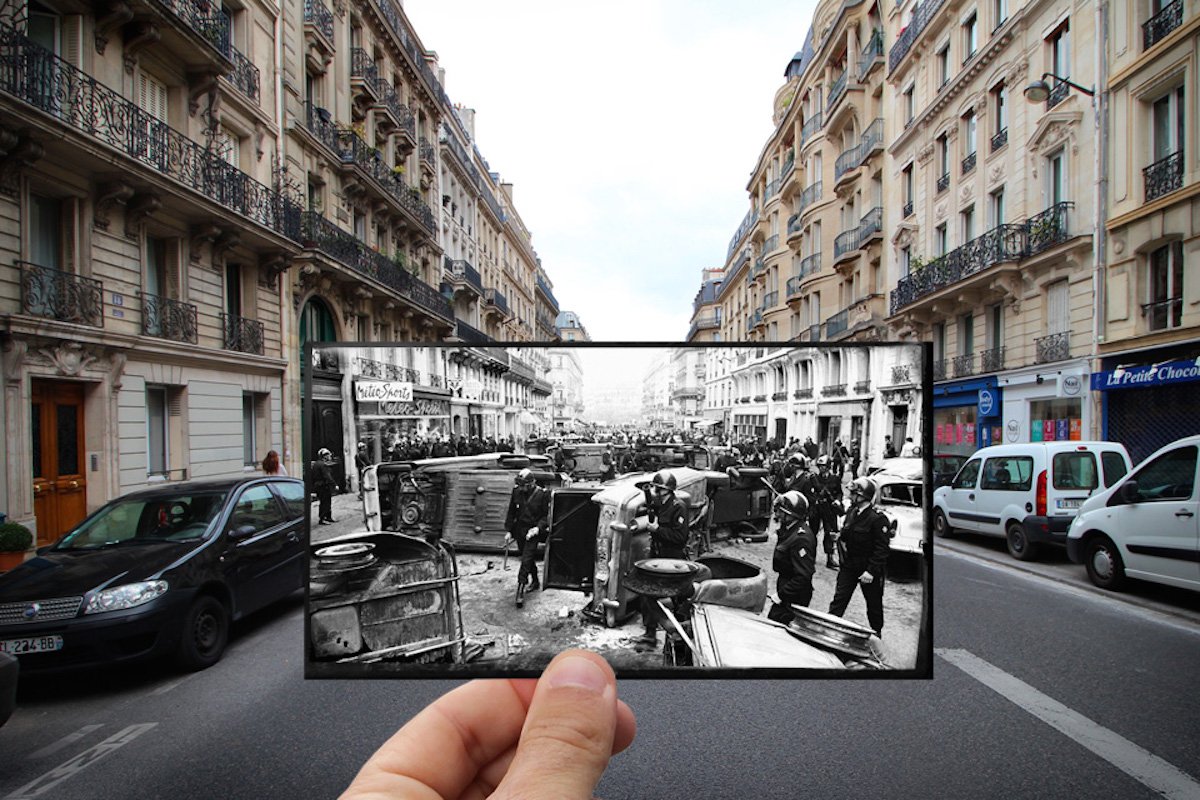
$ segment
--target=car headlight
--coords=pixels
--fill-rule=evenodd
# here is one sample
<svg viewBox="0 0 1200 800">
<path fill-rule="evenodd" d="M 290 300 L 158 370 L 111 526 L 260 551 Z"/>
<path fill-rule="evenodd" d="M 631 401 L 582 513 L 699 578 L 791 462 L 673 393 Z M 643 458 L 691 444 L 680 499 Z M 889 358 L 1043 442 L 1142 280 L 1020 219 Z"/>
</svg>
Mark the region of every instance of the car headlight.
<svg viewBox="0 0 1200 800">
<path fill-rule="evenodd" d="M 167 591 L 168 583 L 164 580 L 155 580 L 124 585 L 103 590 L 95 594 L 88 600 L 84 613 L 89 614 L 128 609 L 142 605 L 155 599 Z"/>
</svg>

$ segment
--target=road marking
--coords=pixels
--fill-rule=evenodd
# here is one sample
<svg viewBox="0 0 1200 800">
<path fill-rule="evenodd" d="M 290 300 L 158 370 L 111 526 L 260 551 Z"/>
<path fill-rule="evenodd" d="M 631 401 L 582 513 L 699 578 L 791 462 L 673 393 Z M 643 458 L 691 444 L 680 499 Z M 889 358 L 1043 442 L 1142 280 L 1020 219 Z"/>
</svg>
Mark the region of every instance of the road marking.
<svg viewBox="0 0 1200 800">
<path fill-rule="evenodd" d="M 6 796 L 5 800 L 23 800 L 36 797 L 48 791 L 107 755 L 115 751 L 157 725 L 159 723 L 143 723 L 129 726 L 100 743 L 84 751 L 66 762 Z"/>
<path fill-rule="evenodd" d="M 57 741 L 29 755 L 28 759 L 38 759 L 46 757 L 56 752 L 85 737 L 89 734 L 103 726 L 103 724 L 86 725 L 79 730 L 63 737 Z"/>
<path fill-rule="evenodd" d="M 966 650 L 936 648 L 935 653 L 1019 707 L 1059 731 L 1164 797 L 1182 800 L 1200 798 L 1200 783 L 1173 765 L 1141 747 L 1062 704 L 1026 683 Z"/>
<path fill-rule="evenodd" d="M 182 678 L 158 687 L 151 692 L 152 695 L 160 695 L 170 691 L 182 684 L 187 678 Z"/>
</svg>

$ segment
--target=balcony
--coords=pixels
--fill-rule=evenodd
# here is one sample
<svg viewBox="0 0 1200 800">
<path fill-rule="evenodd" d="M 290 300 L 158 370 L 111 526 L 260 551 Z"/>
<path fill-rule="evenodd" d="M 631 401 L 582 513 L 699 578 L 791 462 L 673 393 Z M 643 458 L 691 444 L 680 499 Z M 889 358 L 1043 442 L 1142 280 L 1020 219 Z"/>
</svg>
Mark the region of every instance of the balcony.
<svg viewBox="0 0 1200 800">
<path fill-rule="evenodd" d="M 854 227 L 841 233 L 835 238 L 834 249 L 835 262 L 839 261 L 848 256 L 853 254 L 858 250 L 859 234 L 859 227 Z"/>
<path fill-rule="evenodd" d="M 793 242 L 802 234 L 803 230 L 799 211 L 788 218 L 786 231 L 787 235 L 787 239 L 789 243 Z"/>
<path fill-rule="evenodd" d="M 773 234 L 765 240 L 762 249 L 763 257 L 779 249 L 779 244 L 780 238 L 778 234 Z"/>
<path fill-rule="evenodd" d="M 260 355 L 264 354 L 264 326 L 262 322 L 223 312 L 221 316 L 223 333 L 223 348 L 231 351 L 249 354 Z"/>
<path fill-rule="evenodd" d="M 361 48 L 356 47 L 351 50 L 351 62 L 350 85 L 353 101 L 360 112 L 360 116 L 364 115 L 366 109 L 374 105 L 382 99 L 382 80 L 371 54 Z"/>
<path fill-rule="evenodd" d="M 875 27 L 860 54 L 858 76 L 860 82 L 864 81 L 874 66 L 882 62 L 884 53 L 883 42 L 883 33 L 881 29 Z"/>
<path fill-rule="evenodd" d="M 164 297 L 141 293 L 142 309 L 142 334 L 182 343 L 196 344 L 198 340 L 197 336 L 198 324 L 197 309 L 195 305 Z"/>
<path fill-rule="evenodd" d="M 221 205 L 274 232 L 298 241 L 300 208 L 275 191 L 251 178 L 218 156 L 152 116 L 111 89 L 6 26 L 0 26 L 0 90 L 56 118 L 61 123 L 118 151 L 122 156 L 147 167 L 154 177 L 169 178 L 205 199 Z"/>
<path fill-rule="evenodd" d="M 321 0 L 304 0 L 304 21 L 306 38 L 311 40 L 313 44 L 318 44 L 331 55 L 334 51 L 334 19 L 333 15 Z"/>
<path fill-rule="evenodd" d="M 444 263 L 446 273 L 451 276 L 452 283 L 460 284 L 463 289 L 469 289 L 479 296 L 483 295 L 483 290 L 480 273 L 470 262 L 464 259 L 452 259 L 446 256 Z"/>
<path fill-rule="evenodd" d="M 937 13 L 944 4 L 945 0 L 925 0 L 927 1 L 915 7 L 911 21 L 907 27 L 902 30 L 888 54 L 889 73 L 895 71 Z"/>
<path fill-rule="evenodd" d="M 1069 84 L 1063 81 L 1056 81 L 1046 101 L 1046 109 L 1049 110 L 1055 107 L 1068 97 L 1070 93 L 1070 88 Z"/>
<path fill-rule="evenodd" d="M 497 313 L 506 318 L 510 316 L 510 312 L 506 297 L 502 292 L 494 288 L 488 288 L 484 290 L 485 310 L 493 310 Z"/>
<path fill-rule="evenodd" d="M 315 212 L 304 212 L 304 247 L 318 250 L 360 274 L 377 281 L 400 297 L 425 310 L 446 320 L 454 320 L 454 315 L 449 301 L 435 289 L 408 272 L 401 262 L 369 248 L 350 233 L 341 229 Z"/>
<path fill-rule="evenodd" d="M 883 216 L 882 207 L 876 206 L 868 211 L 860 220 L 859 231 L 859 239 L 858 246 L 860 249 L 873 239 L 882 235 L 882 230 Z"/>
<path fill-rule="evenodd" d="M 341 155 L 340 131 L 337 125 L 333 122 L 331 113 L 327 110 L 317 106 L 310 101 L 305 101 L 305 127 L 309 134 L 331 151 Z"/>
<path fill-rule="evenodd" d="M 940 193 L 948 189 L 950 182 L 950 175 L 948 171 L 942 174 L 937 178 L 936 187 L 936 192 Z"/>
<path fill-rule="evenodd" d="M 774 402 L 778 402 L 783 401 L 787 399 L 787 391 L 780 391 L 772 394 L 770 399 Z"/>
<path fill-rule="evenodd" d="M 1059 203 L 1022 223 L 1000 225 L 945 255 L 926 264 L 900 280 L 891 295 L 890 307 L 892 315 L 921 298 L 939 291 L 1000 263 L 1021 261 L 1044 251 L 1068 239 L 1068 224 L 1067 213 L 1073 203 Z"/>
<path fill-rule="evenodd" d="M 538 274 L 535 279 L 535 283 L 537 290 L 542 292 L 549 302 L 550 306 L 556 311 L 559 309 L 559 305 L 548 283 Z"/>
<path fill-rule="evenodd" d="M 104 321 L 103 287 L 100 281 L 79 276 L 53 268 L 18 260 L 17 265 L 20 269 L 22 311 L 33 316 L 94 327 L 103 327 Z"/>
<path fill-rule="evenodd" d="M 261 82 L 259 69 L 243 54 L 235 48 L 230 47 L 230 55 L 233 65 L 233 71 L 225 78 L 248 99 L 255 103 L 259 103 L 261 94 Z"/>
<path fill-rule="evenodd" d="M 821 341 L 821 325 L 818 323 L 808 325 L 806 329 L 802 330 L 797 338 L 802 342 L 813 343 Z"/>
<path fill-rule="evenodd" d="M 436 156 L 436 147 L 428 139 L 421 137 L 419 141 L 419 160 L 422 171 L 427 170 L 436 174 L 437 157 Z"/>
<path fill-rule="evenodd" d="M 778 178 L 777 178 L 768 182 L 766 188 L 764 196 L 767 201 L 779 194 L 782 181 Z"/>
<path fill-rule="evenodd" d="M 822 387 L 821 391 L 821 395 L 825 397 L 843 397 L 847 395 L 848 384 L 833 384 Z"/>
<path fill-rule="evenodd" d="M 137 0 L 127 5 L 140 22 L 150 21 L 158 34 L 153 40 L 188 72 L 227 73 L 231 67 L 231 37 L 230 20 L 220 12 L 220 4 L 197 0 Z"/>
<path fill-rule="evenodd" d="M 906 364 L 894 365 L 891 368 L 891 382 L 893 386 L 905 385 L 913 383 L 912 376 L 912 365 Z"/>
<path fill-rule="evenodd" d="M 793 393 L 793 397 L 796 399 L 812 399 L 814 392 L 812 387 L 796 389 Z"/>
<path fill-rule="evenodd" d="M 757 223 L 759 216 L 759 212 L 757 208 L 752 208 L 744 217 L 733 237 L 731 239 L 727 251 L 727 259 L 732 257 L 739 244 L 743 241 Z"/>
<path fill-rule="evenodd" d="M 1160 12 L 1152 17 L 1143 24 L 1143 46 L 1145 50 L 1149 49 L 1182 25 L 1183 15 L 1183 0 L 1175 0 L 1162 8 Z"/>
<path fill-rule="evenodd" d="M 854 394 L 863 394 L 871 392 L 871 382 L 868 380 L 862 380 L 854 383 Z"/>
<path fill-rule="evenodd" d="M 1150 331 L 1166 330 L 1180 327 L 1182 323 L 1183 300 L 1182 296 L 1178 296 L 1140 305 L 1143 317 L 1147 319 L 1147 326 Z"/>
<path fill-rule="evenodd" d="M 953 376 L 956 378 L 961 378 L 973 375 L 975 371 L 974 366 L 974 354 L 965 354 L 954 357 L 952 361 Z"/>
<path fill-rule="evenodd" d="M 756 259 L 752 268 L 747 273 L 747 283 L 750 284 L 757 280 L 758 277 L 765 275 L 766 267 L 764 258 L 760 257 Z"/>
<path fill-rule="evenodd" d="M 848 70 L 843 69 L 841 73 L 835 78 L 830 87 L 825 110 L 827 114 L 831 114 L 836 105 L 845 94 L 848 81 Z"/>
<path fill-rule="evenodd" d="M 991 151 L 994 152 L 1005 146 L 1008 142 L 1008 130 L 1006 126 L 996 133 L 991 138 Z"/>
<path fill-rule="evenodd" d="M 1005 346 L 998 346 L 982 352 L 980 369 L 982 373 L 996 372 L 1004 369 L 1005 357 Z"/>
<path fill-rule="evenodd" d="M 768 397 L 764 394 L 758 394 L 753 397 L 753 402 L 765 402 Z"/>
<path fill-rule="evenodd" d="M 848 329 L 848 324 L 849 316 L 848 309 L 843 309 L 825 321 L 824 326 L 825 338 L 830 339 L 843 333 Z"/>
<path fill-rule="evenodd" d="M 779 295 L 778 291 L 773 291 L 766 294 L 762 302 L 762 310 L 765 312 L 775 307 L 778 303 Z"/>
<path fill-rule="evenodd" d="M 949 371 L 950 362 L 943 358 L 943 359 L 933 362 L 933 378 L 934 382 L 946 380 L 946 375 Z"/>
<path fill-rule="evenodd" d="M 835 180 L 840 182 L 843 176 L 863 165 L 870 156 L 882 149 L 883 121 L 877 118 L 865 129 L 857 144 L 840 154 L 835 163 Z"/>
<path fill-rule="evenodd" d="M 961 174 L 964 175 L 968 174 L 976 169 L 977 159 L 977 151 L 972 151 L 967 156 L 962 159 L 961 166 Z"/>
<path fill-rule="evenodd" d="M 1149 202 L 1170 193 L 1182 188 L 1183 180 L 1184 155 L 1182 149 L 1165 157 L 1143 169 L 1145 200 Z"/>
<path fill-rule="evenodd" d="M 809 276 L 820 272 L 822 264 L 822 253 L 817 252 L 801 260 L 797 276 L 801 281 Z"/>
<path fill-rule="evenodd" d="M 820 180 L 807 187 L 799 194 L 797 201 L 797 213 L 802 215 L 808 207 L 812 206 L 817 201 L 821 198 L 823 191 L 823 184 Z"/>
<path fill-rule="evenodd" d="M 781 169 L 780 178 L 781 181 L 786 181 L 787 177 L 794 171 L 795 161 L 795 150 L 794 149 L 789 149 L 783 161 Z"/>
<path fill-rule="evenodd" d="M 913 214 L 914 210 L 914 205 L 912 200 L 908 200 L 910 201 L 905 202 L 902 208 L 902 217 L 907 218 Z"/>
<path fill-rule="evenodd" d="M 1040 364 L 1065 360 L 1070 357 L 1069 336 L 1069 331 L 1052 334 L 1034 339 L 1035 349 L 1035 363 Z"/>
<path fill-rule="evenodd" d="M 822 128 L 824 123 L 822 111 L 818 111 L 802 124 L 800 145 L 802 149 Z"/>
</svg>

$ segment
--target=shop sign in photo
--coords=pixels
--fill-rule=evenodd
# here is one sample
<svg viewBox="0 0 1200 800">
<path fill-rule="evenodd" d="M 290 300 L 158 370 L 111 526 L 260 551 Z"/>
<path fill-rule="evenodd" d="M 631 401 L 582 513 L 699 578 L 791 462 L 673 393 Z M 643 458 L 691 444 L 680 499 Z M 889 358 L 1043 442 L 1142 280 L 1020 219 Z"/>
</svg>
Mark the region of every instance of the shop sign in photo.
<svg viewBox="0 0 1200 800">
<path fill-rule="evenodd" d="M 1136 366 L 1094 373 L 1091 378 L 1091 389 L 1096 390 L 1105 390 L 1129 388 L 1141 388 L 1166 384 L 1200 381 L 1200 362 L 1179 361 L 1165 364 Z"/>
<path fill-rule="evenodd" d="M 380 382 L 359 381 L 355 383 L 355 396 L 357 402 L 407 402 L 413 400 L 413 384 L 408 382 Z"/>
</svg>

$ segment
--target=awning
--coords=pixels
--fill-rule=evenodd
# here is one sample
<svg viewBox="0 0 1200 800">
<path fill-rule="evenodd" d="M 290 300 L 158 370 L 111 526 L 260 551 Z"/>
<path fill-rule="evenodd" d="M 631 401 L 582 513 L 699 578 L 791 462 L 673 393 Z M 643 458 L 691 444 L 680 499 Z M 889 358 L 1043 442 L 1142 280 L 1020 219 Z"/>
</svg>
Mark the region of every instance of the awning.
<svg viewBox="0 0 1200 800">
<path fill-rule="evenodd" d="M 707 428 L 724 424 L 721 420 L 700 420 L 694 422 L 693 426 L 697 428 Z"/>
</svg>

